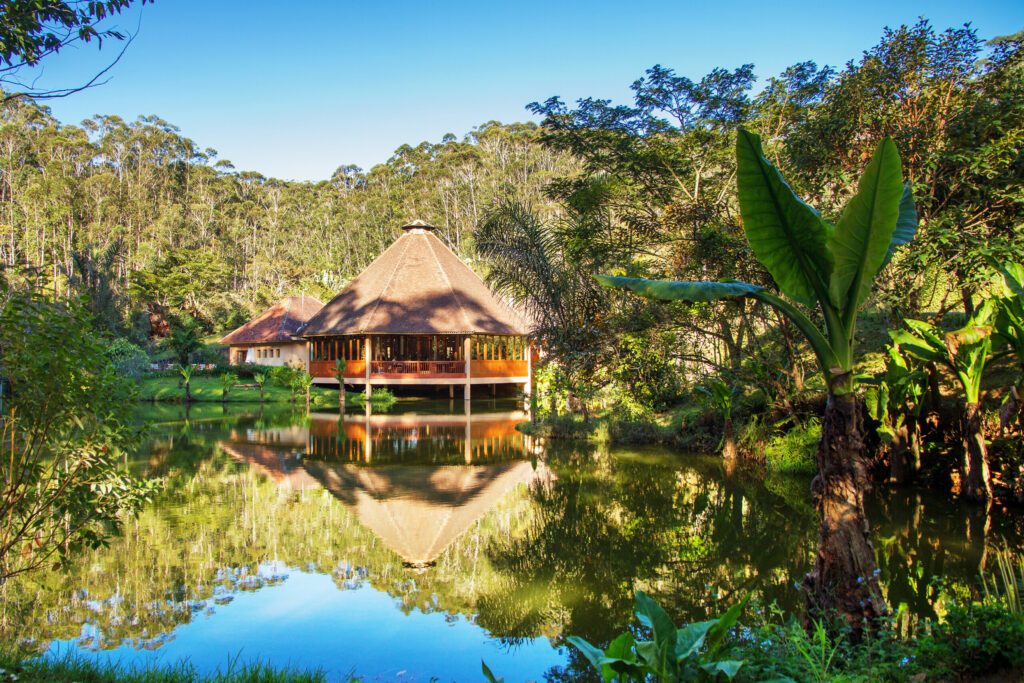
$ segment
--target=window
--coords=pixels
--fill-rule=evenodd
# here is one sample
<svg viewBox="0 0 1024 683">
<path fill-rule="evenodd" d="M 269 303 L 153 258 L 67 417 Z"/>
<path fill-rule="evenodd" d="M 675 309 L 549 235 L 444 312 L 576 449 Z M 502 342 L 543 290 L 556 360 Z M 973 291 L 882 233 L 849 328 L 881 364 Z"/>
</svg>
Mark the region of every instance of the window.
<svg viewBox="0 0 1024 683">
<path fill-rule="evenodd" d="M 279 358 L 281 353 L 281 351 L 279 347 L 276 351 L 275 355 Z"/>
</svg>

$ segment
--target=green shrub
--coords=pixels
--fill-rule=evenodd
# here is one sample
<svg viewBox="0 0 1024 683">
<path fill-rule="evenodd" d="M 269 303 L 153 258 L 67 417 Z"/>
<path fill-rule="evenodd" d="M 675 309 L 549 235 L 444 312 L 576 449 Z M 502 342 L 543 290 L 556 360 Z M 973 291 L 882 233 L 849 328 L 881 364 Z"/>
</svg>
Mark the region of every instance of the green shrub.
<svg viewBox="0 0 1024 683">
<path fill-rule="evenodd" d="M 106 355 L 119 375 L 133 379 L 137 379 L 149 368 L 149 355 L 139 346 L 124 338 L 118 338 L 108 345 L 105 351 Z"/>
<path fill-rule="evenodd" d="M 768 443 L 764 452 L 766 469 L 774 472 L 790 474 L 810 474 L 817 471 L 815 455 L 821 435 L 821 426 L 819 421 L 811 419 L 803 427 L 796 427 L 781 435 L 773 437 Z"/>
<path fill-rule="evenodd" d="M 918 656 L 918 661 L 937 677 L 958 676 L 968 672 L 974 675 L 993 673 L 1012 668 L 1024 666 L 1024 616 L 1016 614 L 993 602 L 951 607 L 943 622 L 933 627 L 932 632 L 920 640 Z"/>
<path fill-rule="evenodd" d="M 298 373 L 296 369 L 289 366 L 275 366 L 266 368 L 266 372 L 268 379 L 268 383 L 274 385 L 287 388 L 291 388 Z"/>
</svg>

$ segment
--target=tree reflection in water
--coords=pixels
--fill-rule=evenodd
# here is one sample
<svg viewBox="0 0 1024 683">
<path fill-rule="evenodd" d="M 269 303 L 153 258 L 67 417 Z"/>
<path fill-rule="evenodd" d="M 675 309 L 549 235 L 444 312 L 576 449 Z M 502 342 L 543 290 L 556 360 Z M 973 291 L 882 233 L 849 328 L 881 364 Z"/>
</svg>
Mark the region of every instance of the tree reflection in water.
<svg viewBox="0 0 1024 683">
<path fill-rule="evenodd" d="M 724 471 L 721 460 L 680 455 L 661 449 L 596 449 L 589 445 L 550 444 L 543 450 L 514 429 L 520 413 L 415 416 L 315 415 L 309 418 L 287 412 L 241 415 L 205 407 L 188 415 L 160 415 L 149 444 L 130 462 L 135 471 L 162 478 L 166 485 L 156 501 L 108 547 L 88 553 L 74 566 L 5 585 L 2 637 L 44 647 L 50 640 L 89 636 L 79 645 L 103 649 L 127 641 L 138 647 L 158 647 L 176 626 L 215 612 L 238 594 L 285 582 L 290 568 L 329 574 L 340 591 L 370 585 L 391 595 L 400 610 L 464 615 L 507 644 L 543 635 L 559 645 L 569 633 L 604 642 L 630 620 L 633 592 L 640 588 L 655 596 L 678 621 L 702 619 L 749 591 L 788 610 L 800 608 L 803 597 L 794 585 L 810 567 L 816 542 L 816 518 L 809 502 L 809 481 L 763 477 L 763 472 Z M 974 586 L 988 548 L 1007 545 L 1018 549 L 1021 532 L 1013 515 L 993 515 L 909 490 L 878 492 L 871 514 L 887 600 L 925 618 L 937 616 L 935 575 Z"/>
</svg>

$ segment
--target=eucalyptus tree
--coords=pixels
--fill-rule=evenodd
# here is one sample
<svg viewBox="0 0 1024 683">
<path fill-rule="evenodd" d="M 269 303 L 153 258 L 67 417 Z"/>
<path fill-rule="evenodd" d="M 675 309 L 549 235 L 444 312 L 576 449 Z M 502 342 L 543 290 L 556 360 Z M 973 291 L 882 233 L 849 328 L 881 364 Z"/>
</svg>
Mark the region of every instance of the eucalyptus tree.
<svg viewBox="0 0 1024 683">
<path fill-rule="evenodd" d="M 834 226 L 796 196 L 775 167 L 764 157 L 759 136 L 740 128 L 736 143 L 738 196 L 745 233 L 755 256 L 771 275 L 784 297 L 758 285 L 737 281 L 715 282 L 656 281 L 638 278 L 597 276 L 604 285 L 627 289 L 647 298 L 696 302 L 748 298 L 772 306 L 793 323 L 813 349 L 828 393 L 817 457 L 818 473 L 812 487 L 822 521 L 815 569 L 806 577 L 805 586 L 812 613 L 838 609 L 856 632 L 887 609 L 881 596 L 863 498 L 870 485 L 865 451 L 863 414 L 855 391 L 855 332 L 859 310 L 871 292 L 873 281 L 898 246 L 910 242 L 916 230 L 916 212 L 912 196 L 902 180 L 901 162 L 895 144 L 887 138 L 878 145 L 860 180 L 858 189 Z M 816 311 L 824 329 L 811 318 Z"/>
</svg>

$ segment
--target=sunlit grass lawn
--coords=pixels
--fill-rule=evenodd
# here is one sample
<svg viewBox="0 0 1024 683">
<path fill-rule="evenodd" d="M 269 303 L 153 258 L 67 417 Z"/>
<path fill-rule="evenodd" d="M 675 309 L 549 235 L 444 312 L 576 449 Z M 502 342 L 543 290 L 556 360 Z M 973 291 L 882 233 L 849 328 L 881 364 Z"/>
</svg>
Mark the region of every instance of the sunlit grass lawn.
<svg viewBox="0 0 1024 683">
<path fill-rule="evenodd" d="M 185 393 L 183 383 L 179 377 L 167 376 L 144 376 L 139 383 L 139 399 L 149 401 L 183 401 Z M 199 402 L 221 402 L 223 398 L 223 388 L 218 377 L 199 376 L 192 378 L 190 385 L 192 400 Z M 228 391 L 227 403 L 260 402 L 260 390 L 255 386 L 242 388 L 237 385 Z M 268 383 L 264 385 L 264 401 L 270 403 L 284 403 L 292 400 L 292 392 L 290 388 Z M 336 390 L 314 386 L 311 393 L 311 402 L 317 406 L 336 406 L 338 402 L 338 394 Z M 251 380 L 241 379 L 238 384 L 255 385 Z M 304 394 L 297 397 L 297 402 L 304 403 Z"/>
</svg>

